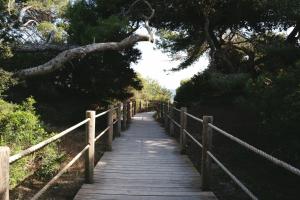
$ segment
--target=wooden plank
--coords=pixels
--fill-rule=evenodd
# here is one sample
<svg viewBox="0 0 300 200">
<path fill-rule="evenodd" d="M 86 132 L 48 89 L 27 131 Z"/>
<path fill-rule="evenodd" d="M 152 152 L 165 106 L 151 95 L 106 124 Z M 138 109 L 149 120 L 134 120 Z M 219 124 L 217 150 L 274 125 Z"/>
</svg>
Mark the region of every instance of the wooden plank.
<svg viewBox="0 0 300 200">
<path fill-rule="evenodd" d="M 199 188 L 198 187 L 186 188 L 181 186 L 173 187 L 169 187 L 151 186 L 138 185 L 132 186 L 132 185 L 130 186 L 118 185 L 118 190 L 122 191 L 127 190 L 147 191 L 156 191 L 163 192 L 161 191 L 174 192 L 184 191 L 187 192 L 199 192 Z M 90 189 L 99 190 L 99 189 L 98 185 L 88 184 L 85 185 L 81 188 L 84 189 Z M 109 190 L 116 187 L 112 187 L 116 185 L 106 185 L 102 184 L 100 190 Z"/>
<path fill-rule="evenodd" d="M 201 191 L 201 177 L 198 171 L 196 170 L 187 156 L 180 153 L 180 146 L 176 141 L 166 134 L 164 130 L 152 118 L 152 113 L 141 113 L 132 118 L 132 123 L 127 131 L 122 134 L 122 137 L 116 138 L 113 142 L 113 152 L 106 152 L 94 170 L 95 183 L 90 185 L 85 184 L 78 193 L 75 198 L 84 200 L 91 199 L 96 199 L 149 200 L 182 200 L 186 199 L 191 200 L 195 199 L 200 200 L 216 200 L 215 196 L 211 193 Z"/>
<path fill-rule="evenodd" d="M 92 194 L 97 194 L 116 195 L 135 195 L 142 196 L 140 195 L 149 196 L 196 196 L 201 195 L 202 192 L 199 190 L 195 192 L 179 191 L 155 191 L 157 190 L 151 191 L 143 190 L 143 191 L 132 189 L 134 190 L 122 190 L 118 188 L 116 189 L 111 189 L 107 190 L 94 188 L 84 188 L 80 189 L 85 193 Z"/>
<path fill-rule="evenodd" d="M 201 195 L 191 196 L 185 196 L 187 197 L 182 196 L 178 197 L 174 196 L 161 196 L 155 195 L 155 196 L 135 195 L 102 195 L 96 194 L 98 195 L 92 194 L 88 194 L 80 195 L 76 196 L 75 200 L 85 199 L 88 200 L 133 200 L 217 200 L 215 196 L 211 193 L 202 193 Z"/>
<path fill-rule="evenodd" d="M 9 159 L 10 149 L 7 147 L 0 147 L 0 200 L 9 200 Z"/>
</svg>

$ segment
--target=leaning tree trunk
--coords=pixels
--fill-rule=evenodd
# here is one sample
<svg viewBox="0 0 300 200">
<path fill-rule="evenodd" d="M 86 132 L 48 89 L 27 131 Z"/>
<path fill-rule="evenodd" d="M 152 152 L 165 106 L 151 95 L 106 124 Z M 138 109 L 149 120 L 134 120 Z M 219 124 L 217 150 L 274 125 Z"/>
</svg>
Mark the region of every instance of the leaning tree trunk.
<svg viewBox="0 0 300 200">
<path fill-rule="evenodd" d="M 135 34 L 126 38 L 120 42 L 97 43 L 87 45 L 66 50 L 62 52 L 55 57 L 49 61 L 41 65 L 34 67 L 26 69 L 21 70 L 15 73 L 15 76 L 22 78 L 26 78 L 43 75 L 51 73 L 55 71 L 64 67 L 67 62 L 77 58 L 80 59 L 91 53 L 96 52 L 111 50 L 122 50 L 126 48 L 131 47 L 138 42 L 143 41 L 149 41 L 153 42 L 153 36 L 139 35 Z"/>
</svg>

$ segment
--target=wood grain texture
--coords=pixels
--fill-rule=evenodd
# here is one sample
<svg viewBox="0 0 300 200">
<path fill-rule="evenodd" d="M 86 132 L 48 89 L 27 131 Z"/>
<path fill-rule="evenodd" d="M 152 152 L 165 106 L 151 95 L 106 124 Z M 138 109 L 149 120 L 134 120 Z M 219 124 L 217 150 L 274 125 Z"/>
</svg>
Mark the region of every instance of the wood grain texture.
<svg viewBox="0 0 300 200">
<path fill-rule="evenodd" d="M 90 119 L 88 123 L 86 125 L 86 144 L 89 145 L 88 152 L 87 150 L 85 161 L 85 179 L 87 183 L 93 183 L 94 166 L 95 150 L 95 125 L 96 121 L 95 120 L 95 111 L 88 111 L 86 112 L 86 116 L 87 120 L 88 118 Z"/>
<path fill-rule="evenodd" d="M 9 159 L 10 149 L 7 147 L 0 147 L 0 200 L 9 200 Z"/>
<path fill-rule="evenodd" d="M 210 185 L 211 167 L 211 158 L 207 155 L 207 151 L 211 151 L 212 139 L 212 130 L 208 125 L 209 123 L 213 123 L 213 117 L 211 116 L 203 116 L 203 121 L 202 140 L 202 146 L 203 144 L 202 152 L 201 173 L 203 174 L 201 182 L 202 182 L 202 189 L 206 191 L 210 189 Z"/>
<path fill-rule="evenodd" d="M 129 129 L 113 142 L 113 152 L 106 152 L 94 170 L 94 184 L 84 184 L 76 196 L 76 200 L 102 199 L 139 200 L 217 200 L 212 192 L 203 192 L 201 189 L 201 179 L 200 175 L 186 155 L 180 154 L 180 146 L 174 139 L 167 135 L 162 127 L 152 119 L 153 112 L 148 113 L 142 113 L 135 115 L 132 119 L 132 123 Z"/>
<path fill-rule="evenodd" d="M 113 106 L 109 106 L 109 110 L 110 110 L 108 114 L 107 123 L 108 128 L 109 126 L 108 132 L 107 143 L 106 150 L 108 151 L 112 151 L 113 134 L 114 129 L 113 128 L 113 108 L 114 108 Z"/>
</svg>

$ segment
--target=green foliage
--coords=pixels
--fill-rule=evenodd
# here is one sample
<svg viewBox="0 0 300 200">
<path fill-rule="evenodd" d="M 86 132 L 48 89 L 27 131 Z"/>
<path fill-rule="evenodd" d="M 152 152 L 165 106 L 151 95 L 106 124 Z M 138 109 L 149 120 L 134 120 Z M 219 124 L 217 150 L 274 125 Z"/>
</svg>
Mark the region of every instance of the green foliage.
<svg viewBox="0 0 300 200">
<path fill-rule="evenodd" d="M 300 62 L 295 67 L 291 67 L 285 70 L 281 69 L 277 73 L 271 74 L 262 74 L 255 80 L 252 79 L 248 81 L 247 86 L 247 96 L 249 104 L 252 108 L 256 110 L 260 113 L 264 127 L 268 129 L 273 131 L 273 135 L 274 134 L 283 136 L 284 135 L 288 137 L 289 133 L 295 136 L 297 135 L 298 123 L 300 119 L 300 106 L 299 97 L 300 75 Z"/>
<path fill-rule="evenodd" d="M 118 14 L 121 12 L 124 5 L 122 0 L 114 0 L 114 2 L 109 1 L 102 1 L 98 0 L 93 3 L 89 3 L 86 1 L 78 0 L 73 3 L 75 4 L 70 4 L 67 12 L 67 16 L 70 20 L 70 27 L 69 31 L 71 38 L 71 40 L 79 44 L 88 44 L 93 42 L 93 41 L 97 42 L 118 41 L 122 38 L 125 38 L 129 24 L 129 19 Z"/>
<path fill-rule="evenodd" d="M 0 59 L 7 59 L 12 57 L 13 55 L 10 48 L 5 43 L 1 42 L 0 43 Z"/>
<path fill-rule="evenodd" d="M 148 100 L 161 101 L 170 101 L 172 97 L 172 93 L 171 91 L 167 89 L 162 87 L 157 81 L 149 78 L 142 78 L 140 75 L 139 79 L 140 77 L 142 84 L 143 87 L 142 90 L 133 92 L 135 93 L 135 98 L 140 99 Z"/>
<path fill-rule="evenodd" d="M 11 150 L 12 155 L 16 153 L 42 141 L 51 136 L 51 134 L 47 134 L 33 106 L 35 102 L 33 98 L 29 98 L 20 105 L 12 104 L 0 99 L 0 146 L 9 146 Z M 34 172 L 35 168 L 39 166 L 35 162 L 39 160 L 39 165 L 43 166 L 40 173 L 44 173 L 48 176 L 50 173 L 54 173 L 58 168 L 58 162 L 61 157 L 57 149 L 57 145 L 52 145 L 42 150 L 38 153 L 24 158 L 17 162 L 12 165 L 11 170 L 11 179 L 10 177 L 12 187 L 19 183 Z"/>
<path fill-rule="evenodd" d="M 37 27 L 37 29 L 41 34 L 44 38 L 46 38 L 51 34 L 55 35 L 54 36 L 51 42 L 54 43 L 62 43 L 67 40 L 67 35 L 65 31 L 63 27 L 60 27 L 50 22 L 44 21 L 45 22 L 41 22 Z"/>
<path fill-rule="evenodd" d="M 194 76 L 191 80 L 183 82 L 177 90 L 175 100 L 182 104 L 189 105 L 194 102 L 199 102 L 203 105 L 215 104 L 220 105 L 229 104 L 234 107 L 238 107 L 247 112 L 255 113 L 259 117 L 260 129 L 256 131 L 263 134 L 264 138 L 268 138 L 269 142 L 263 145 L 267 148 L 274 149 L 282 148 L 282 151 L 288 153 L 281 155 L 289 160 L 298 161 L 299 153 L 299 133 L 298 135 L 300 116 L 300 64 L 299 62 L 294 65 L 284 69 L 280 69 L 275 71 L 262 73 L 257 77 L 252 77 L 248 74 L 227 74 L 214 73 L 207 71 Z"/>
<path fill-rule="evenodd" d="M 244 73 L 236 74 L 230 74 L 212 73 L 208 71 L 195 75 L 191 80 L 182 82 L 180 87 L 176 91 L 175 101 L 185 104 L 187 104 L 198 101 L 208 103 L 218 102 L 234 103 L 239 97 L 243 95 L 247 80 L 249 79 L 249 75 Z"/>
<path fill-rule="evenodd" d="M 265 39 L 270 35 L 278 35 L 278 31 L 287 31 L 288 28 L 294 29 L 295 25 L 300 23 L 300 4 L 298 0 L 232 0 L 215 0 L 187 1 L 182 0 L 172 1 L 166 1 L 162 5 L 159 0 L 151 2 L 156 8 L 156 17 L 153 23 L 162 37 L 158 42 L 163 49 L 176 59 L 180 54 L 182 63 L 174 70 L 179 70 L 188 67 L 206 53 L 211 52 L 210 56 L 214 62 L 211 67 L 220 71 L 227 73 L 255 72 L 257 68 L 261 68 L 261 55 L 255 53 L 267 48 L 271 44 L 266 44 Z M 273 46 L 277 43 L 277 47 L 281 46 L 282 50 L 297 46 L 298 38 L 294 36 L 289 38 L 287 35 L 273 38 Z M 207 20 L 209 21 L 209 30 L 205 29 Z M 294 31 L 298 34 L 300 29 Z M 268 56 L 272 56 L 269 50 Z M 214 52 L 210 51 L 215 48 Z"/>
<path fill-rule="evenodd" d="M 17 82 L 13 77 L 12 79 L 12 74 L 8 72 L 7 72 L 0 68 L 0 97 L 2 97 L 4 92 L 9 89 L 9 88 L 17 83 Z"/>
<path fill-rule="evenodd" d="M 26 80 L 26 82 L 19 91 L 14 91 L 14 95 L 20 98 L 32 95 L 40 102 L 74 96 L 77 99 L 82 99 L 81 105 L 86 108 L 90 104 L 98 102 L 105 102 L 115 99 L 123 100 L 132 96 L 128 88 L 140 89 L 140 83 L 133 69 L 130 68 L 131 63 L 135 63 L 140 57 L 140 51 L 132 47 L 120 52 L 115 51 L 97 52 L 93 54 L 86 55 L 83 59 L 75 59 L 67 63 L 64 69 L 51 74 Z M 44 41 L 37 41 L 42 45 L 49 39 L 51 35 L 54 36 L 50 42 L 62 45 L 83 45 L 98 42 L 119 41 L 127 37 L 132 28 L 132 22 L 123 13 L 126 8 L 132 3 L 123 0 L 105 1 L 88 1 L 82 0 L 68 1 L 66 8 L 63 6 L 66 1 L 58 1 L 54 0 L 44 1 L 31 0 L 18 6 L 32 6 L 33 13 L 38 15 L 39 22 L 35 29 Z M 15 52 L 14 57 L 0 59 L 0 64 L 6 71 L 14 71 L 39 65 L 48 61 L 60 52 L 50 51 L 48 52 L 25 53 Z"/>
</svg>

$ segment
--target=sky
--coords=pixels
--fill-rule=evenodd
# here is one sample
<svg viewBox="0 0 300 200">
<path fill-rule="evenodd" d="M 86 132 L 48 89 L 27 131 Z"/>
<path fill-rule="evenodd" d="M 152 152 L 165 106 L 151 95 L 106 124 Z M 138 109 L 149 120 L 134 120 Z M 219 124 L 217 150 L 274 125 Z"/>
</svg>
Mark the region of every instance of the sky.
<svg viewBox="0 0 300 200">
<path fill-rule="evenodd" d="M 144 77 L 148 77 L 152 79 L 157 80 L 160 84 L 162 86 L 168 89 L 173 90 L 177 89 L 180 85 L 180 81 L 191 78 L 192 76 L 200 71 L 202 71 L 207 67 L 208 63 L 208 59 L 205 57 L 201 57 L 195 64 L 184 70 L 177 72 L 172 72 L 168 71 L 170 69 L 179 65 L 180 61 L 173 61 L 167 54 L 156 48 L 155 49 L 155 44 L 148 42 L 140 42 L 136 47 L 141 50 L 142 54 L 142 59 L 138 61 L 138 63 L 131 66 L 135 71 L 139 73 Z M 140 31 L 145 34 L 143 30 Z"/>
<path fill-rule="evenodd" d="M 168 71 L 170 69 L 179 65 L 180 61 L 172 61 L 172 59 L 168 57 L 168 55 L 155 47 L 155 44 L 148 42 L 141 42 L 137 44 L 137 48 L 141 50 L 142 54 L 142 59 L 136 64 L 132 64 L 132 68 L 139 73 L 144 77 L 148 77 L 152 79 L 156 80 L 164 87 L 173 91 L 179 87 L 181 80 L 185 80 L 191 78 L 195 74 L 199 72 L 204 70 L 208 65 L 208 58 L 205 56 L 201 57 L 198 61 L 188 68 L 184 70 L 177 72 L 172 72 Z M 143 34 L 147 34 L 146 29 L 139 29 L 136 33 Z M 293 27 L 292 27 L 285 32 L 277 32 L 279 33 L 288 34 L 292 31 Z M 163 70 L 168 70 L 166 72 Z"/>
</svg>

